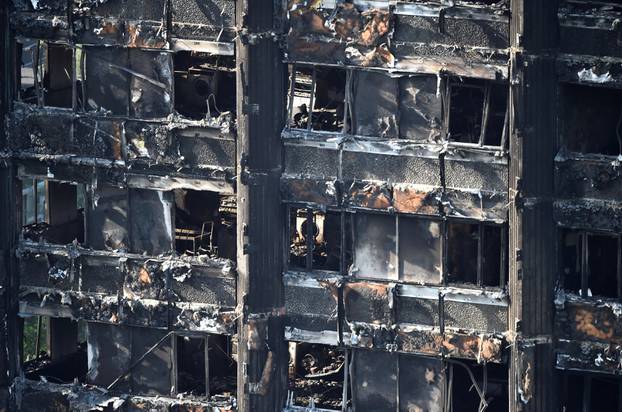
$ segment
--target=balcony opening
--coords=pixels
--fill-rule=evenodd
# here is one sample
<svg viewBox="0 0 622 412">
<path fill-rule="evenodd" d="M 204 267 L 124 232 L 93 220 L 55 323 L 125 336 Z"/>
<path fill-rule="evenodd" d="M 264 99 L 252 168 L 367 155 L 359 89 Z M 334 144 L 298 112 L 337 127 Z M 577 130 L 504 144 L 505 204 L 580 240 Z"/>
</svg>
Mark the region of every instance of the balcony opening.
<svg viewBox="0 0 622 412">
<path fill-rule="evenodd" d="M 189 255 L 205 255 L 230 259 L 236 259 L 236 201 L 234 196 L 224 195 L 215 192 L 178 189 L 175 192 L 175 248 L 178 253 Z"/>
<path fill-rule="evenodd" d="M 506 241 L 505 229 L 503 226 L 481 223 L 470 223 L 451 221 L 447 223 L 447 277 L 448 283 L 473 284 L 482 287 L 503 287 L 507 270 Z"/>
<path fill-rule="evenodd" d="M 341 214 L 334 212 L 322 212 L 305 209 L 291 208 L 290 213 L 290 268 L 314 270 L 341 271 L 341 244 L 342 240 L 341 221 Z"/>
<path fill-rule="evenodd" d="M 344 379 L 347 372 L 345 351 L 326 345 L 290 342 L 289 347 L 289 401 L 289 406 L 309 407 L 313 405 L 317 408 L 332 410 L 343 410 L 344 394 L 346 399 L 350 398 L 344 392 Z"/>
<path fill-rule="evenodd" d="M 563 84 L 561 88 L 561 109 L 560 120 L 562 142 L 567 150 L 584 154 L 598 154 L 616 156 L 622 153 L 622 99 L 622 90 L 571 84 Z"/>
<path fill-rule="evenodd" d="M 449 105 L 447 125 L 448 141 L 471 145 L 496 147 L 504 146 L 507 120 L 508 85 L 471 79 L 460 81 L 452 80 L 448 82 L 448 93 Z"/>
<path fill-rule="evenodd" d="M 593 297 L 616 298 L 620 296 L 620 255 L 621 243 L 619 235 L 613 235 L 593 233 L 578 230 L 562 229 L 561 236 L 560 258 L 561 262 L 561 280 L 565 291 L 587 297 Z"/>
<path fill-rule="evenodd" d="M 37 381 L 44 378 L 53 383 L 71 383 L 76 378 L 83 382 L 87 371 L 87 359 L 85 323 L 66 318 L 57 318 L 45 316 L 31 316 L 23 319 L 22 323 L 22 369 L 26 378 Z"/>
<path fill-rule="evenodd" d="M 65 244 L 73 242 L 84 243 L 84 231 L 85 189 L 84 185 L 24 178 L 22 182 L 22 234 L 25 239 L 36 241 L 44 240 L 50 243 Z"/>
<path fill-rule="evenodd" d="M 295 66 L 290 66 L 290 84 L 289 107 L 290 115 L 289 126 L 293 128 L 321 131 L 339 132 L 344 130 L 346 88 L 346 71 L 340 68 Z"/>
<path fill-rule="evenodd" d="M 188 118 L 198 120 L 217 117 L 225 112 L 235 113 L 236 107 L 236 80 L 234 70 L 222 65 L 212 57 L 202 57 L 192 52 L 176 52 L 173 59 L 174 68 L 175 110 L 181 115 Z"/>
</svg>

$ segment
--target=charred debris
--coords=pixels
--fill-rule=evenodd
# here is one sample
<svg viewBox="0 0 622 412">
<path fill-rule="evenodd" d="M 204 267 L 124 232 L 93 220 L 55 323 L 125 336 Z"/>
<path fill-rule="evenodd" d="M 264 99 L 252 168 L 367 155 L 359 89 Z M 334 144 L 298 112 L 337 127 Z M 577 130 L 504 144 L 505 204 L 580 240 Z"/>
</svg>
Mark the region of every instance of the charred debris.
<svg viewBox="0 0 622 412">
<path fill-rule="evenodd" d="M 614 0 L 403 0 L 11 0 L 0 4 L 0 250 L 0 410 L 42 411 L 479 411 L 622 411 L 622 185 L 622 2 Z"/>
</svg>

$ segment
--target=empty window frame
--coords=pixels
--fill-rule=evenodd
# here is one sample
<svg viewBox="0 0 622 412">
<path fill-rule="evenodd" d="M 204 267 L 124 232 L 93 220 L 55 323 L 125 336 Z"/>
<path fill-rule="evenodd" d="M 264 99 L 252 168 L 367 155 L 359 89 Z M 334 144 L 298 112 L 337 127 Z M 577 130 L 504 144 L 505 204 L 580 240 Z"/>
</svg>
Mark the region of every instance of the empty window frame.
<svg viewBox="0 0 622 412">
<path fill-rule="evenodd" d="M 447 83 L 446 101 L 448 101 L 446 115 L 446 128 L 448 140 L 453 143 L 482 147 L 504 147 L 507 139 L 507 124 L 508 120 L 507 109 L 509 87 L 507 84 L 471 79 L 456 80 L 450 79 Z"/>
<path fill-rule="evenodd" d="M 509 375 L 507 365 L 490 363 L 482 365 L 473 362 L 449 360 L 447 371 L 448 376 L 447 380 L 449 387 L 446 410 L 454 412 L 470 412 L 484 409 L 488 412 L 503 412 L 507 411 L 509 399 L 508 394 L 508 381 Z"/>
<path fill-rule="evenodd" d="M 22 102 L 35 105 L 68 108 L 72 108 L 74 97 L 73 89 L 75 74 L 75 61 L 74 50 L 71 46 L 43 41 L 42 40 L 21 38 L 18 42 L 17 52 L 20 65 L 17 71 L 19 82 L 18 97 Z"/>
<path fill-rule="evenodd" d="M 235 196 L 223 195 L 215 192 L 179 189 L 175 191 L 175 247 L 178 253 L 192 255 L 207 255 L 235 260 L 236 256 L 236 201 Z"/>
<path fill-rule="evenodd" d="M 290 342 L 289 349 L 288 388 L 289 392 L 288 401 L 288 407 L 294 406 L 309 407 L 313 405 L 317 408 L 331 410 L 346 410 L 345 406 L 349 406 L 349 394 L 347 389 L 348 352 L 337 348 L 326 345 Z"/>
<path fill-rule="evenodd" d="M 221 113 L 235 112 L 236 106 L 236 77 L 234 68 L 227 64 L 225 57 L 217 56 L 198 56 L 195 52 L 176 52 L 173 59 L 174 69 L 175 109 L 178 114 L 196 120 L 214 117 L 218 117 Z"/>
<path fill-rule="evenodd" d="M 621 288 L 622 270 L 622 240 L 620 235 L 589 232 L 569 229 L 561 229 L 560 264 L 561 271 L 560 275 L 564 290 L 585 297 L 596 296 L 610 298 L 619 298 L 622 294 Z"/>
<path fill-rule="evenodd" d="M 559 410 L 566 412 L 592 412 L 603 411 L 622 412 L 622 385 L 619 377 L 613 376 L 564 371 L 560 375 L 560 381 L 561 390 Z"/>
<path fill-rule="evenodd" d="M 507 270 L 507 232 L 505 226 L 491 224 L 480 222 L 473 223 L 450 220 L 447 224 L 447 283 L 457 283 L 472 284 L 482 287 L 504 287 Z"/>
<path fill-rule="evenodd" d="M 568 84 L 561 84 L 560 88 L 561 106 L 560 122 L 562 143 L 569 151 L 587 154 L 599 154 L 616 156 L 622 153 L 622 90 L 591 86 Z"/>
<path fill-rule="evenodd" d="M 83 381 L 87 371 L 87 355 L 86 346 L 85 323 L 76 321 L 69 318 L 57 318 L 45 316 L 30 316 L 22 319 L 21 325 L 22 359 L 22 369 L 26 378 L 36 380 L 45 377 L 48 381 L 56 383 L 70 383 L 76 378 Z"/>
<path fill-rule="evenodd" d="M 210 334 L 208 335 L 200 335 L 186 336 L 178 335 L 174 336 L 175 367 L 175 383 L 176 393 L 187 393 L 198 396 L 211 396 L 216 395 L 235 396 L 237 381 L 237 358 L 235 346 L 229 336 Z"/>
<path fill-rule="evenodd" d="M 346 95 L 347 85 L 350 80 L 350 72 L 340 68 L 290 65 L 289 73 L 290 77 L 289 105 L 288 109 L 289 127 L 299 129 L 319 131 L 348 132 L 346 110 Z"/>
<path fill-rule="evenodd" d="M 293 269 L 337 271 L 343 271 L 342 262 L 349 259 L 342 254 L 346 240 L 342 229 L 345 217 L 342 213 L 329 211 L 324 212 L 305 208 L 293 207 L 289 209 L 288 226 L 289 237 L 287 243 L 289 247 L 289 267 Z"/>
<path fill-rule="evenodd" d="M 75 240 L 79 243 L 84 242 L 85 226 L 84 220 L 85 202 L 85 189 L 84 185 L 26 178 L 22 180 L 22 233 L 24 238 L 34 241 L 44 239 L 51 243 L 67 244 Z"/>
</svg>

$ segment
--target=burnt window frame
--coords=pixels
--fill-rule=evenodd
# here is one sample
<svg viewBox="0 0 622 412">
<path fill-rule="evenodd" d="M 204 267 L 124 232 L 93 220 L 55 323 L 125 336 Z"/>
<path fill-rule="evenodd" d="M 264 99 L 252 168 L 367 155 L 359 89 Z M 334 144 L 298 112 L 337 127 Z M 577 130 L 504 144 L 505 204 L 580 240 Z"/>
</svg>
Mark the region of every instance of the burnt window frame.
<svg viewBox="0 0 622 412">
<path fill-rule="evenodd" d="M 347 212 L 338 209 L 314 207 L 306 204 L 292 203 L 286 203 L 285 218 L 283 243 L 284 245 L 283 249 L 284 253 L 283 258 L 284 265 L 288 271 L 302 271 L 311 272 L 316 271 L 338 273 L 342 275 L 347 275 L 348 269 L 348 235 L 345 230 L 346 226 Z M 328 212 L 340 215 L 340 257 L 339 270 L 333 270 L 313 268 L 313 253 L 306 253 L 305 268 L 292 266 L 291 259 L 291 240 L 290 236 L 291 230 L 291 217 L 292 212 L 298 210 L 306 210 L 306 219 L 312 218 L 315 213 L 322 213 L 326 216 Z M 314 238 L 312 225 L 307 225 L 307 232 L 305 238 L 307 251 L 314 251 Z"/>
<path fill-rule="evenodd" d="M 471 225 L 478 225 L 478 247 L 476 283 L 457 281 L 450 281 L 449 270 L 449 254 L 448 249 L 443 249 L 443 276 L 444 284 L 448 286 L 456 285 L 465 286 L 474 286 L 481 288 L 505 289 L 507 285 L 509 269 L 508 268 L 509 262 L 508 249 L 509 251 L 508 225 L 485 221 L 479 221 L 463 219 L 447 219 L 447 223 L 445 226 L 444 236 L 445 240 L 444 246 L 449 249 L 449 225 L 453 223 Z M 495 286 L 485 285 L 483 274 L 484 262 L 483 255 L 485 239 L 485 226 L 496 227 L 500 229 L 500 236 L 501 240 L 500 251 L 499 285 Z"/>
<path fill-rule="evenodd" d="M 478 148 L 488 150 L 506 150 L 508 142 L 509 130 L 509 117 L 510 89 L 508 83 L 482 79 L 466 78 L 466 81 L 461 78 L 447 77 L 445 83 L 443 98 L 443 131 L 444 139 L 449 145 L 457 147 Z M 451 101 L 452 89 L 457 87 L 460 88 L 474 88 L 483 90 L 484 94 L 484 99 L 482 105 L 482 121 L 480 127 L 480 133 L 478 143 L 471 143 L 461 142 L 451 139 L 450 133 L 451 107 Z M 505 115 L 502 133 L 500 140 L 500 145 L 486 145 L 486 130 L 491 117 L 491 98 L 492 90 L 494 85 L 499 85 L 506 86 L 508 90 L 505 111 Z M 478 82 L 482 84 L 472 84 Z"/>
<path fill-rule="evenodd" d="M 298 345 L 302 344 L 306 345 L 323 347 L 332 349 L 343 353 L 344 359 L 343 369 L 341 373 L 343 373 L 343 380 L 342 382 L 343 388 L 341 396 L 341 409 L 315 408 L 315 410 L 322 411 L 329 411 L 333 412 L 350 410 L 352 407 L 352 394 L 350 370 L 353 360 L 352 353 L 352 349 L 343 346 L 299 341 L 286 341 L 288 348 L 293 344 Z M 291 389 L 290 375 L 291 371 L 289 362 L 291 361 L 291 351 L 287 350 L 289 354 L 288 359 L 287 392 L 286 407 L 292 410 L 308 411 L 309 406 L 297 405 L 294 397 L 295 393 Z"/>
<path fill-rule="evenodd" d="M 203 354 L 204 358 L 205 380 L 205 387 L 204 394 L 194 395 L 199 398 L 209 399 L 212 396 L 218 394 L 210 390 L 210 379 L 209 338 L 212 336 L 224 336 L 228 345 L 231 345 L 232 350 L 235 344 L 233 336 L 203 332 L 179 331 L 171 334 L 171 355 L 172 359 L 171 366 L 171 395 L 175 396 L 184 393 L 179 390 L 179 365 L 179 350 L 178 339 L 190 338 L 191 339 L 201 339 L 204 343 L 204 349 Z M 237 366 L 236 373 L 237 375 Z"/>
<path fill-rule="evenodd" d="M 580 395 L 582 401 L 582 405 L 577 405 L 575 409 L 585 412 L 599 412 L 591 408 L 592 388 L 592 379 L 604 379 L 618 380 L 618 409 L 610 409 L 614 412 L 622 412 L 622 380 L 619 379 L 619 375 L 606 374 L 590 372 L 586 371 L 582 372 L 573 370 L 563 370 L 559 372 L 559 379 L 560 395 L 558 401 L 559 410 L 566 406 L 569 400 L 569 381 L 571 377 L 581 380 L 581 387 L 582 391 Z"/>
<path fill-rule="evenodd" d="M 285 130 L 292 131 L 304 131 L 316 133 L 337 134 L 352 134 L 349 126 L 351 117 L 350 111 L 351 109 L 351 86 L 353 79 L 353 69 L 336 66 L 326 65 L 318 65 L 299 63 L 288 63 L 287 112 Z M 317 129 L 313 129 L 313 108 L 315 101 L 316 72 L 318 68 L 322 68 L 340 70 L 345 72 L 344 92 L 344 110 L 343 125 L 341 131 L 334 131 Z M 298 68 L 310 68 L 312 72 L 311 93 L 309 100 L 311 109 L 309 115 L 306 128 L 298 128 L 292 126 L 293 122 L 294 100 L 296 80 L 296 73 Z"/>
<path fill-rule="evenodd" d="M 84 79 L 84 51 L 81 45 L 72 44 L 65 41 L 54 40 L 21 36 L 17 36 L 14 40 L 15 46 L 19 53 L 15 68 L 15 101 L 19 102 L 40 108 L 52 108 L 61 110 L 74 111 L 78 110 L 77 85 L 77 78 Z M 47 104 L 47 94 L 44 82 L 44 73 L 39 73 L 39 68 L 44 66 L 38 61 L 43 56 L 49 60 L 49 45 L 60 46 L 71 50 L 71 80 L 71 104 L 68 106 L 56 106 Z M 21 79 L 22 57 L 24 50 L 24 46 L 28 40 L 34 41 L 35 45 L 32 51 L 32 68 L 36 102 L 24 102 L 22 94 Z M 82 95 L 82 106 L 84 106 L 84 92 Z M 78 65 L 80 66 L 82 73 L 78 73 Z M 84 89 L 84 81 L 82 81 L 82 86 Z M 79 54 L 77 49 L 81 49 Z M 42 50 L 45 46 L 45 52 Z"/>
<path fill-rule="evenodd" d="M 438 287 L 445 286 L 477 287 L 481 289 L 506 290 L 509 273 L 509 249 L 508 227 L 507 223 L 461 219 L 449 219 L 436 216 L 401 214 L 390 214 L 372 211 L 354 212 L 336 208 L 322 208 L 305 204 L 292 202 L 283 204 L 286 208 L 283 238 L 283 255 L 285 271 L 300 272 L 333 272 L 349 278 L 371 281 L 388 281 L 418 285 L 422 282 L 405 280 L 401 275 L 400 264 L 400 219 L 428 220 L 440 224 L 440 270 L 438 282 L 424 284 Z M 316 212 L 332 212 L 341 214 L 341 234 L 340 271 L 334 271 L 313 268 L 313 259 L 312 254 L 306 254 L 306 264 L 304 268 L 292 266 L 290 258 L 290 248 L 291 212 L 299 209 L 306 210 L 307 219 Z M 355 222 L 357 214 L 388 216 L 394 218 L 395 232 L 395 247 L 396 265 L 387 278 L 376 278 L 365 276 L 358 276 L 350 271 L 355 265 L 355 253 L 354 246 L 356 233 Z M 477 283 L 449 281 L 448 265 L 449 225 L 453 222 L 463 224 L 478 225 L 478 232 Z M 499 285 L 485 285 L 484 280 L 484 261 L 483 257 L 485 237 L 485 226 L 499 228 L 501 241 L 499 249 L 500 256 L 499 279 Z M 307 250 L 311 250 L 309 245 L 313 240 L 311 225 L 307 225 L 308 235 L 306 236 Z M 349 218 L 349 232 L 347 223 Z"/>
<path fill-rule="evenodd" d="M 566 289 L 565 281 L 566 277 L 563 271 L 564 265 L 563 247 L 564 235 L 568 232 L 574 232 L 581 239 L 581 253 L 577 255 L 580 271 L 580 287 L 579 296 L 583 298 L 592 299 L 605 299 L 622 300 L 622 234 L 595 230 L 593 231 L 581 229 L 575 229 L 567 227 L 560 227 L 558 230 L 558 266 L 558 281 L 561 289 L 568 293 L 577 293 Z M 592 296 L 587 295 L 590 284 L 589 279 L 590 275 L 589 262 L 589 240 L 591 236 L 603 236 L 617 239 L 617 278 L 616 293 L 617 297 L 610 297 L 592 294 Z"/>
<path fill-rule="evenodd" d="M 81 182 L 74 182 L 45 178 L 41 176 L 19 175 L 17 178 L 18 195 L 16 200 L 18 217 L 17 222 L 17 231 L 21 241 L 25 240 L 24 235 L 24 228 L 30 225 L 43 223 L 52 226 L 49 222 L 50 220 L 50 182 L 61 185 L 76 186 L 76 211 L 80 210 L 82 205 L 83 213 L 81 221 L 82 229 L 82 240 L 78 239 L 78 245 L 87 245 L 87 232 L 88 228 L 87 221 L 89 198 L 88 189 L 87 185 Z M 26 198 L 31 196 L 34 200 L 34 222 L 30 223 L 26 220 L 26 203 L 30 201 Z M 32 181 L 32 192 L 29 196 L 24 194 L 24 182 L 28 182 Z M 39 199 L 42 199 L 43 210 L 42 219 L 40 219 L 41 213 L 39 209 Z M 57 244 L 42 236 L 41 239 L 50 244 Z M 40 184 L 43 183 L 41 192 Z"/>
</svg>

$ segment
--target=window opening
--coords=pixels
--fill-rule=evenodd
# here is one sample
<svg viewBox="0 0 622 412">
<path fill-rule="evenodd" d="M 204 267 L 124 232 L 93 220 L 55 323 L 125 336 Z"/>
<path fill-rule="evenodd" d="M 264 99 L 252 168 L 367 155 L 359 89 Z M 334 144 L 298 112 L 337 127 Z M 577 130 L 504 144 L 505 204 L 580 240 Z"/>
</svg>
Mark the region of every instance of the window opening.
<svg viewBox="0 0 622 412">
<path fill-rule="evenodd" d="M 83 382 L 87 371 L 87 362 L 86 341 L 80 338 L 80 331 L 81 327 L 78 322 L 68 318 L 57 318 L 45 316 L 32 316 L 22 320 L 22 356 L 23 362 L 22 369 L 27 379 L 39 380 L 41 376 L 54 383 L 71 383 L 76 378 Z"/>
<path fill-rule="evenodd" d="M 345 70 L 331 67 L 311 67 L 292 65 L 290 69 L 289 119 L 289 126 L 293 128 L 321 131 L 330 131 L 334 132 L 345 131 L 344 127 L 347 73 Z"/>
<path fill-rule="evenodd" d="M 183 116 L 197 120 L 216 117 L 223 113 L 231 112 L 235 113 L 236 107 L 235 97 L 236 93 L 236 81 L 234 69 L 230 69 L 217 58 L 202 56 L 192 52 L 177 52 L 174 56 L 175 110 Z"/>
<path fill-rule="evenodd" d="M 349 399 L 344 390 L 344 384 L 347 367 L 347 356 L 346 352 L 330 346 L 325 345 L 289 342 L 289 389 L 290 393 L 289 406 L 297 406 L 308 407 L 312 404 L 319 408 L 333 410 L 343 410 L 344 396 Z"/>
<path fill-rule="evenodd" d="M 236 201 L 235 196 L 223 195 L 215 192 L 178 189 L 175 192 L 175 246 L 178 253 L 192 255 L 207 255 L 232 259 L 236 259 Z"/>
<path fill-rule="evenodd" d="M 507 117 L 508 85 L 499 83 L 486 82 L 481 80 L 467 79 L 463 81 L 448 81 L 449 89 L 448 93 L 449 103 L 449 109 L 447 113 L 447 123 L 448 141 L 457 143 L 481 146 L 504 146 L 506 133 Z"/>
<path fill-rule="evenodd" d="M 620 296 L 621 263 L 621 240 L 619 235 L 601 234 L 569 229 L 562 229 L 561 234 L 561 247 L 560 253 L 562 273 L 561 278 L 566 291 L 586 297 L 597 296 L 609 298 L 616 298 Z"/>
<path fill-rule="evenodd" d="M 84 212 L 85 190 L 84 185 L 51 181 L 46 181 L 26 178 L 22 180 L 22 234 L 25 239 L 36 241 L 43 239 L 50 243 L 65 244 L 70 243 L 76 240 L 79 244 L 84 242 Z"/>
<path fill-rule="evenodd" d="M 474 284 L 480 287 L 498 287 L 504 285 L 507 268 L 506 243 L 506 230 L 503 226 L 488 224 L 481 222 L 473 223 L 449 221 L 447 225 L 447 277 L 449 283 L 457 283 Z"/>
<path fill-rule="evenodd" d="M 311 270 L 316 269 L 320 270 L 341 271 L 342 218 L 341 213 L 313 211 L 312 209 L 305 209 L 291 208 L 290 213 L 290 267 Z"/>
</svg>

